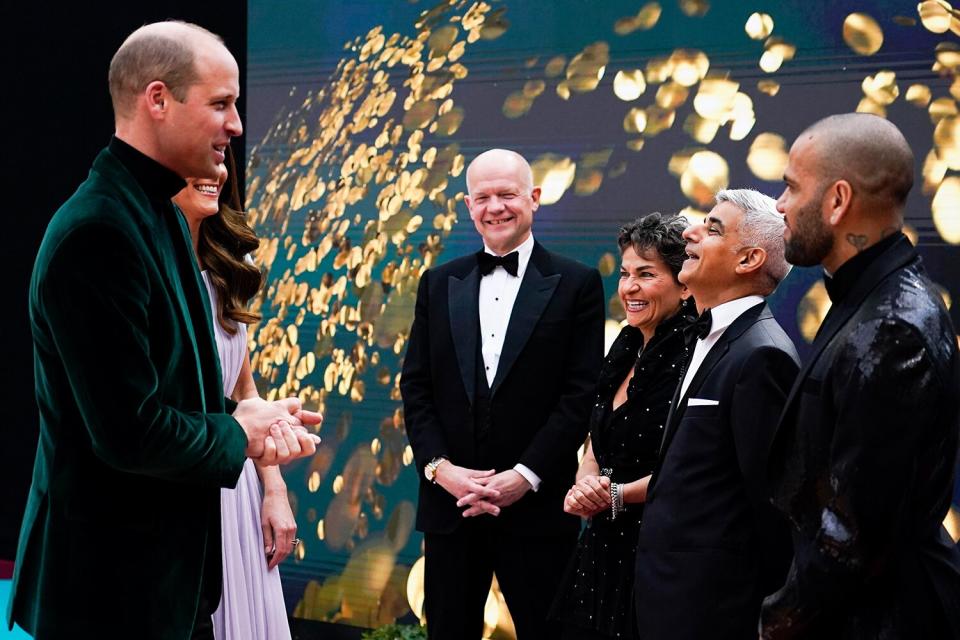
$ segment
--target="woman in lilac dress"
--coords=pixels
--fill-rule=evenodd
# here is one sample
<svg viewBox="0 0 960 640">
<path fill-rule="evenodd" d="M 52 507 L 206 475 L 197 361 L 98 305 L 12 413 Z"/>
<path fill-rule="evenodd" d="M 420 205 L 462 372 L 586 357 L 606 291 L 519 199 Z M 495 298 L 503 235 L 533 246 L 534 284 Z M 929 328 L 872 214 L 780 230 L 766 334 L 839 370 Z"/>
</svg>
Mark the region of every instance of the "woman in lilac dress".
<svg viewBox="0 0 960 640">
<path fill-rule="evenodd" d="M 287 496 L 286 487 L 277 466 L 261 467 L 248 459 L 235 489 L 222 489 L 221 496 L 223 591 L 220 604 L 212 619 L 216 640 L 285 640 L 291 637 L 277 565 L 288 555 L 299 541 L 295 538 L 296 525 Z M 188 179 L 187 186 L 174 199 L 188 223 L 194 248 L 210 300 L 215 336 L 220 359 L 225 395 L 237 401 L 257 395 L 247 349 L 247 323 L 259 321 L 260 316 L 246 309 L 247 302 L 261 289 L 262 275 L 246 256 L 258 247 L 258 239 L 247 224 L 241 211 L 239 192 L 234 179 L 234 160 L 228 148 L 227 166 L 223 166 L 219 180 Z"/>
</svg>

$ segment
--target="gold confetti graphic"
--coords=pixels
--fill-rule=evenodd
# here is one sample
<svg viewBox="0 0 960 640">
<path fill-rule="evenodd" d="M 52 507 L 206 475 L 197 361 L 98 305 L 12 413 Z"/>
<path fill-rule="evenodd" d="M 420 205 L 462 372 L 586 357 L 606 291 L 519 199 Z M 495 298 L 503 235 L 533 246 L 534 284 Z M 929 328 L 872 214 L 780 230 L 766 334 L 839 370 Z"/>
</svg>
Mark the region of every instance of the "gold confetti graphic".
<svg viewBox="0 0 960 640">
<path fill-rule="evenodd" d="M 883 44 L 883 32 L 878 23 L 870 16 L 864 13 L 851 13 L 843 22 L 843 37 L 848 46 L 858 54 L 869 56 L 878 52 Z"/>
</svg>

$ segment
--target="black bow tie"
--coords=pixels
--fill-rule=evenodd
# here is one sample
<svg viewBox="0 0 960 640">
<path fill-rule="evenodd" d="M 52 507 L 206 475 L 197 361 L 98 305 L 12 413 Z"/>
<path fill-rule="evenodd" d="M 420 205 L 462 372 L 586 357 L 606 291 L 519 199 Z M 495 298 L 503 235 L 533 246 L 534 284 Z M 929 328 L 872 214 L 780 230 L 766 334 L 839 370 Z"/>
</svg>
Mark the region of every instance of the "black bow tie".
<svg viewBox="0 0 960 640">
<path fill-rule="evenodd" d="M 683 329 L 685 340 L 688 345 L 693 343 L 695 339 L 703 340 L 709 335 L 712 324 L 712 317 L 710 309 L 706 309 L 703 313 L 689 324 Z"/>
<path fill-rule="evenodd" d="M 502 266 L 511 276 L 517 276 L 518 272 L 519 256 L 518 252 L 514 251 L 503 256 L 498 256 L 492 255 L 484 251 L 481 251 L 476 254 L 479 268 L 482 276 L 485 276 L 493 272 L 497 266 Z"/>
</svg>

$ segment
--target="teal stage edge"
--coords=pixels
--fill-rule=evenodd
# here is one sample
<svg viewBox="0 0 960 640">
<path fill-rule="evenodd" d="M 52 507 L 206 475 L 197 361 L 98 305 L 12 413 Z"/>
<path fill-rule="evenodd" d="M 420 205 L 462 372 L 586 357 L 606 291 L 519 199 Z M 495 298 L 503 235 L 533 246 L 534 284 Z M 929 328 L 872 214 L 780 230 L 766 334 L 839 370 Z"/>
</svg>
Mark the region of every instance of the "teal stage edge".
<svg viewBox="0 0 960 640">
<path fill-rule="evenodd" d="M 3 611 L 2 622 L 0 625 L 0 640 L 31 640 L 32 637 L 24 631 L 16 624 L 11 632 L 6 629 L 6 610 L 12 582 L 9 580 L 0 580 L 0 602 Z"/>
</svg>

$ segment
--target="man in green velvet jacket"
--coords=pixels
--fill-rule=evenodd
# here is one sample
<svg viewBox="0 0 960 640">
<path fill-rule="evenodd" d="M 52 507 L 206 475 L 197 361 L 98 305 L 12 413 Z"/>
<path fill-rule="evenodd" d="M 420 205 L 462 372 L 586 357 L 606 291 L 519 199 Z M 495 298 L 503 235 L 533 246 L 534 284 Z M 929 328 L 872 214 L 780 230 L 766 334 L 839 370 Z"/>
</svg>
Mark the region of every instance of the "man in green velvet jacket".
<svg viewBox="0 0 960 640">
<path fill-rule="evenodd" d="M 183 177 L 214 177 L 231 138 L 242 131 L 235 103 L 239 90 L 237 64 L 218 37 L 194 25 L 167 22 L 144 26 L 126 40 L 111 62 L 110 85 L 116 119 L 116 136 L 95 161 L 88 178 L 51 220 L 37 258 L 30 287 L 30 313 L 35 352 L 36 396 L 40 412 L 40 438 L 30 494 L 22 527 L 8 616 L 37 637 L 213 638 L 208 618 L 219 602 L 221 585 L 219 488 L 235 486 L 247 456 L 272 464 L 314 453 L 317 438 L 299 425 L 319 423 L 319 416 L 302 410 L 295 399 L 271 403 L 256 399 L 236 404 L 225 400 L 209 308 L 185 224 L 169 199 L 185 185 Z"/>
</svg>

